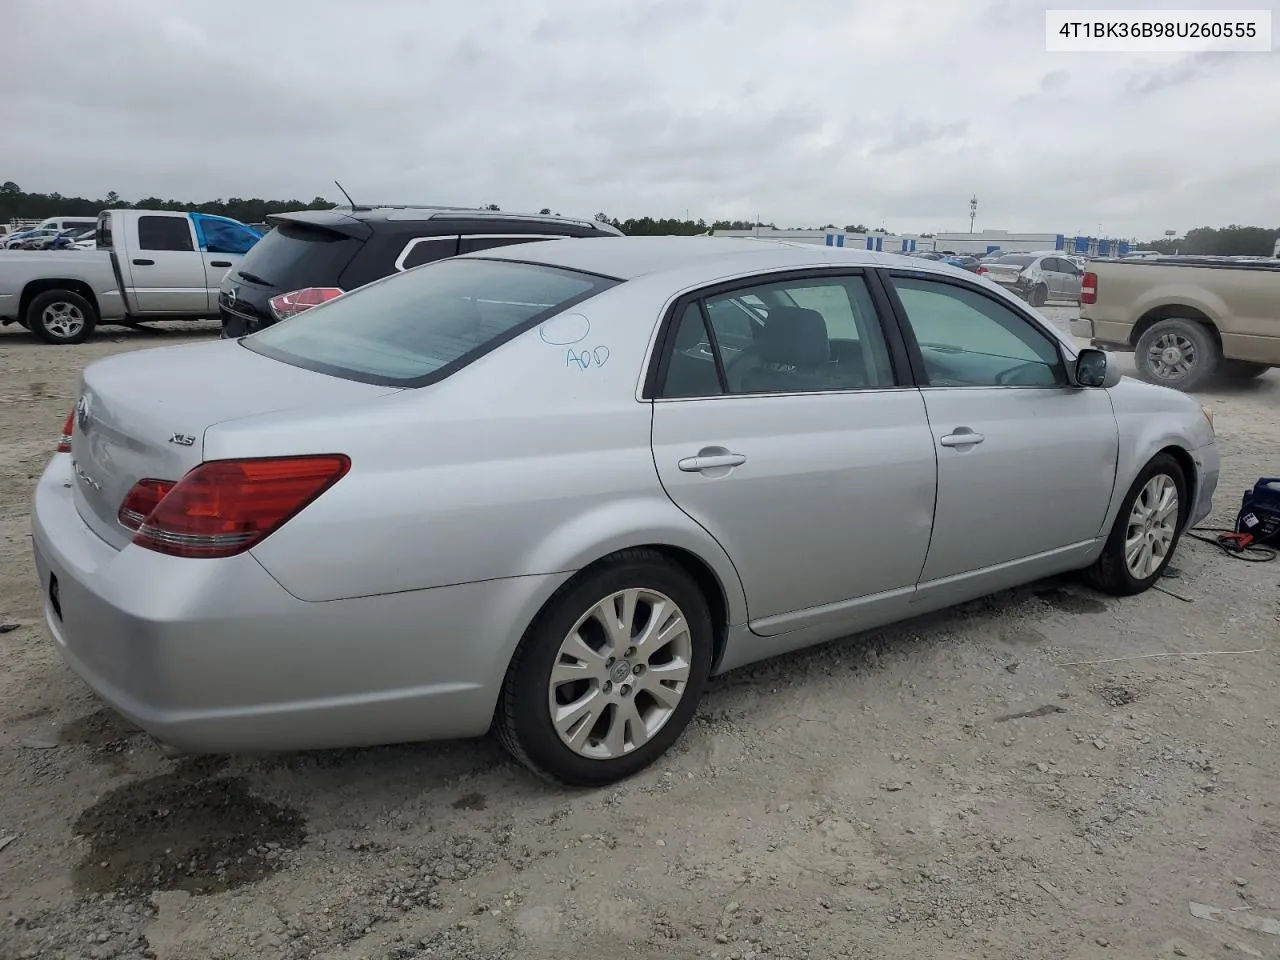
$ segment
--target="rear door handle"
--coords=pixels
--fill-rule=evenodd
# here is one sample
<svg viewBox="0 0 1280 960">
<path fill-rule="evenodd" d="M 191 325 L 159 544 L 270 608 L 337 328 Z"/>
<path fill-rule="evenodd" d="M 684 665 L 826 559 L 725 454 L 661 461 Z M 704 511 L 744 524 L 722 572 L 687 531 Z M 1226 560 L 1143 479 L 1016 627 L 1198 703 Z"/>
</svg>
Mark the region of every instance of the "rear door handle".
<svg viewBox="0 0 1280 960">
<path fill-rule="evenodd" d="M 975 445 L 981 443 L 985 440 L 984 435 L 975 432 L 967 428 L 957 428 L 956 432 L 944 436 L 939 439 L 940 446 L 949 447 L 957 447 Z"/>
<path fill-rule="evenodd" d="M 734 453 L 726 453 L 713 455 L 702 455 L 681 459 L 678 463 L 679 470 L 686 472 L 699 472 L 710 469 L 736 467 L 746 462 L 746 456 Z"/>
<path fill-rule="evenodd" d="M 232 262 L 228 261 L 211 261 L 210 265 L 214 267 L 224 267 L 229 268 L 232 266 Z"/>
<path fill-rule="evenodd" d="M 146 259 L 136 258 L 131 261 L 133 265 L 143 266 L 148 265 L 154 265 L 155 261 L 151 259 Z"/>
</svg>

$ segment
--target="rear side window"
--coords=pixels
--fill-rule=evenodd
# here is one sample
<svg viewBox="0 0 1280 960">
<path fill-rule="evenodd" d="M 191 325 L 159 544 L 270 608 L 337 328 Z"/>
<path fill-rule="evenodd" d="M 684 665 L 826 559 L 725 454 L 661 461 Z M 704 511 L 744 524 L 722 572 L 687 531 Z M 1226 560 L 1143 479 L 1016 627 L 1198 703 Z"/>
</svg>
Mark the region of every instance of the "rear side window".
<svg viewBox="0 0 1280 960">
<path fill-rule="evenodd" d="M 614 280 L 547 266 L 478 259 L 446 259 L 379 281 L 267 328 L 241 341 L 246 348 L 289 364 L 361 382 L 409 387 L 425 385 L 443 378 L 541 321 L 618 283 Z"/>
<path fill-rule="evenodd" d="M 139 248 L 143 250 L 164 251 L 195 251 L 189 220 L 185 217 L 153 216 L 139 216 L 138 225 Z"/>
<path fill-rule="evenodd" d="M 105 213 L 98 221 L 97 236 L 96 242 L 99 249 L 112 249 L 111 217 Z"/>
<path fill-rule="evenodd" d="M 254 244 L 237 268 L 237 279 L 287 292 L 313 286 L 339 286 L 339 276 L 362 246 L 361 240 L 331 231 L 285 223 L 276 227 Z"/>
<path fill-rule="evenodd" d="M 457 254 L 459 238 L 455 235 L 450 236 L 420 237 L 410 241 L 401 253 L 397 261 L 397 269 L 405 270 Z"/>
<path fill-rule="evenodd" d="M 476 235 L 474 236 L 462 236 L 459 246 L 459 254 L 524 243 L 541 241 L 551 239 L 561 239 L 561 236 L 533 235 L 526 236 L 498 235 L 492 236 Z"/>
</svg>

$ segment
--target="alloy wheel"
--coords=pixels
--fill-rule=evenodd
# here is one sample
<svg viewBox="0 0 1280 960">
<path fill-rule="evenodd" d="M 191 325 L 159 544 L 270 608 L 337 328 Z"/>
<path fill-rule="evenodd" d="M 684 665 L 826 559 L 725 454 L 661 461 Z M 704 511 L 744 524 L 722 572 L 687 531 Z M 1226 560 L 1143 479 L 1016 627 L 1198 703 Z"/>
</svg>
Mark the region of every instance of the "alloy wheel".
<svg viewBox="0 0 1280 960">
<path fill-rule="evenodd" d="M 1168 380 L 1181 379 L 1191 372 L 1197 360 L 1196 346 L 1189 338 L 1177 333 L 1165 333 L 1156 339 L 1148 349 L 1147 358 L 1151 369 L 1158 378 Z"/>
<path fill-rule="evenodd" d="M 1166 474 L 1158 473 L 1149 479 L 1133 503 L 1127 525 L 1124 548 L 1125 561 L 1129 574 L 1137 580 L 1145 580 L 1154 574 L 1167 557 L 1176 534 L 1179 504 L 1177 487 L 1173 479 Z"/>
<path fill-rule="evenodd" d="M 645 745 L 671 718 L 689 686 L 693 648 L 689 622 L 677 604 L 669 597 L 652 589 L 634 588 L 615 592 L 593 605 L 564 637 L 553 664 L 548 690 L 548 705 L 552 723 L 561 741 L 578 755 L 606 761 L 629 753 Z"/>
<path fill-rule="evenodd" d="M 55 301 L 47 306 L 41 313 L 41 324 L 46 331 L 60 339 L 69 339 L 77 335 L 85 327 L 85 319 L 83 313 L 76 305 L 63 301 Z"/>
</svg>

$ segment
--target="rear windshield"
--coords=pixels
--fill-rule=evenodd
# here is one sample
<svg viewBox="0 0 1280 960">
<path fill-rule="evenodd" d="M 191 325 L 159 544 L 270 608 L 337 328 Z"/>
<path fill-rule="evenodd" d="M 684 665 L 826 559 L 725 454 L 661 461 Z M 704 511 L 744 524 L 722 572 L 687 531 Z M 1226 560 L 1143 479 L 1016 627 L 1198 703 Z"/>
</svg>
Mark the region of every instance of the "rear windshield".
<svg viewBox="0 0 1280 960">
<path fill-rule="evenodd" d="M 1006 264 L 1024 267 L 1030 265 L 1036 258 L 1032 256 L 1024 255 L 1005 255 L 998 258 L 996 262 L 1000 264 Z"/>
<path fill-rule="evenodd" d="M 235 271 L 235 279 L 255 285 L 269 287 L 287 292 L 311 286 L 336 286 L 340 274 L 361 247 L 363 241 L 330 231 L 291 224 L 283 224 L 273 229 L 251 247 Z"/>
<path fill-rule="evenodd" d="M 378 281 L 250 335 L 241 341 L 246 348 L 286 363 L 356 381 L 407 387 L 421 386 L 440 380 L 544 319 L 617 284 L 616 280 L 553 267 L 494 260 L 461 258 L 440 260 Z"/>
</svg>

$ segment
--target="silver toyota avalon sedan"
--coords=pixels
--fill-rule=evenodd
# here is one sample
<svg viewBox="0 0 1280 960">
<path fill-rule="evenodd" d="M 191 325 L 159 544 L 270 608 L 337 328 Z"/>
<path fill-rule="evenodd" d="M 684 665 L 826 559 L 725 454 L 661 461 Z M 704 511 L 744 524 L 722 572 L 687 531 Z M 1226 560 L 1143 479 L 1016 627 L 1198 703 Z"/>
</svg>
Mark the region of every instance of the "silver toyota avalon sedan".
<svg viewBox="0 0 1280 960">
<path fill-rule="evenodd" d="M 448 259 L 384 279 L 247 338 L 134 352 L 90 364 L 60 446 L 34 494 L 34 552 L 51 633 L 66 662 L 113 707 L 166 744 L 193 752 L 317 748 L 483 735 L 492 728 L 523 764 L 562 783 L 600 784 L 630 775 L 661 756 L 686 727 L 709 676 L 762 658 L 897 621 L 1041 577 L 1080 569 L 1097 588 L 1122 596 L 1151 587 L 1186 529 L 1209 513 L 1220 466 L 1209 414 L 1185 394 L 1125 379 L 1104 352 L 1078 349 L 1024 303 L 987 280 L 947 266 L 882 254 L 742 238 L 553 239 Z"/>
</svg>

